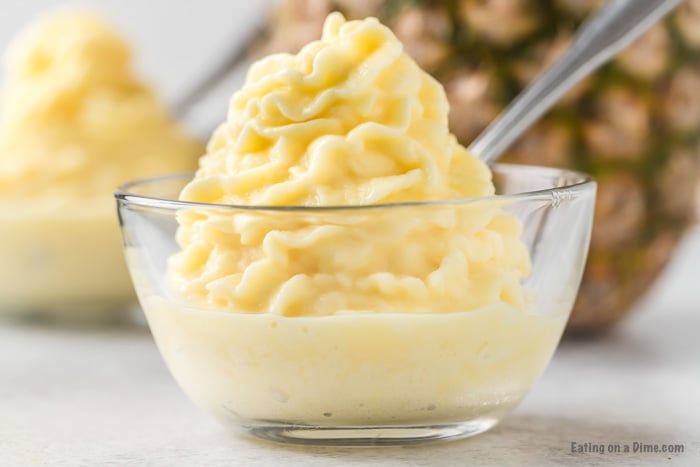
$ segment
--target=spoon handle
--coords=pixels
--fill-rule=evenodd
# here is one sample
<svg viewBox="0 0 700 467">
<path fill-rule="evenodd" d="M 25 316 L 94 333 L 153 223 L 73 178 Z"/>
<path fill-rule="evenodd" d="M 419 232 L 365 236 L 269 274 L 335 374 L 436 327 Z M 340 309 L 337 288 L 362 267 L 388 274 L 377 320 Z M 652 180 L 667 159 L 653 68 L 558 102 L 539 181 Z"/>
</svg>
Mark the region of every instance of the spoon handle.
<svg viewBox="0 0 700 467">
<path fill-rule="evenodd" d="M 494 161 L 528 128 L 569 90 L 583 78 L 610 59 L 679 4 L 681 0 L 608 0 L 602 8 L 582 25 L 576 35 L 572 44 L 562 56 L 519 95 L 472 143 L 468 149 L 488 165 Z"/>
</svg>

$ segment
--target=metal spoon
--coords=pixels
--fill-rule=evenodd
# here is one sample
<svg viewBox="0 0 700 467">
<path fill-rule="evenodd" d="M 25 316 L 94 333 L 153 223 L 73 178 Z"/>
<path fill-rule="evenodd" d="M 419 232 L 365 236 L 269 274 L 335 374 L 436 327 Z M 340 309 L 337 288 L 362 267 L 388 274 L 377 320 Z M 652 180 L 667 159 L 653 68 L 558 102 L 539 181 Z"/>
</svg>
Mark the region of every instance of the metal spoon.
<svg viewBox="0 0 700 467">
<path fill-rule="evenodd" d="M 679 4 L 683 0 L 608 0 L 606 4 L 580 27 L 570 48 L 550 67 L 530 84 L 469 146 L 469 150 L 486 163 L 492 163 L 544 113 L 568 91 L 590 73 L 609 60 Z"/>
</svg>

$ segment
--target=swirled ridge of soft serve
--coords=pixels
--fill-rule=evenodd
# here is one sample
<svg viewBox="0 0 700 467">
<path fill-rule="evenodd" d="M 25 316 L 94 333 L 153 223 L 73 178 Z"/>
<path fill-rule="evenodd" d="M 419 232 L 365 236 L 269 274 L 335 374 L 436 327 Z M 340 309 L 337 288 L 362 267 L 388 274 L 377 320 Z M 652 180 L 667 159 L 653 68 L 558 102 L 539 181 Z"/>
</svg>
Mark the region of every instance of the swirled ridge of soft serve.
<svg viewBox="0 0 700 467">
<path fill-rule="evenodd" d="M 125 40 L 101 17 L 89 11 L 69 10 L 49 14 L 34 22 L 13 41 L 6 56 L 6 76 L 2 94 L 2 115 L 0 119 L 0 201 L 60 200 L 77 200 L 86 205 L 94 201 L 108 213 L 112 210 L 112 190 L 128 179 L 195 169 L 201 145 L 182 132 L 150 89 L 136 77 L 131 65 L 131 52 Z"/>
<path fill-rule="evenodd" d="M 338 12 L 328 16 L 321 40 L 309 44 L 296 55 L 282 54 L 267 57 L 252 65 L 244 87 L 232 97 L 227 119 L 214 133 L 195 177 L 182 191 L 181 200 L 223 204 L 327 206 L 376 204 L 488 196 L 494 192 L 489 169 L 465 149 L 447 129 L 448 104 L 443 88 L 408 57 L 392 32 L 373 18 L 347 22 Z M 352 213 L 227 213 L 198 209 L 180 212 L 178 240 L 183 250 L 171 258 L 169 276 L 178 294 L 193 303 L 219 309 L 253 313 L 267 312 L 288 316 L 312 316 L 351 312 L 447 312 L 474 309 L 503 301 L 522 308 L 524 299 L 520 282 L 529 272 L 529 256 L 519 239 L 520 223 L 490 203 L 467 203 L 462 206 L 390 208 Z"/>
</svg>

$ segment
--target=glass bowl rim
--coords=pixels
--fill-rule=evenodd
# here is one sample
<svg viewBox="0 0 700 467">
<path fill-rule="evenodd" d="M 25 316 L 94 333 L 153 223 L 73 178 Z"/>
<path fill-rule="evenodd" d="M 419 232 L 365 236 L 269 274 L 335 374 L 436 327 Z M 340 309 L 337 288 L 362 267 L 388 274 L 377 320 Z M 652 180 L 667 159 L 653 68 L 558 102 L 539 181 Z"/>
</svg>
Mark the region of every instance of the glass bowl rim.
<svg viewBox="0 0 700 467">
<path fill-rule="evenodd" d="M 583 172 L 573 170 L 533 165 L 497 163 L 490 167 L 495 171 L 508 173 L 517 172 L 531 172 L 543 176 L 548 174 L 553 177 L 572 176 L 578 181 L 568 185 L 505 195 L 495 195 L 476 197 L 371 204 L 365 205 L 335 205 L 322 206 L 300 205 L 241 205 L 193 202 L 176 199 L 142 195 L 132 192 L 133 188 L 143 185 L 174 180 L 188 177 L 190 180 L 195 172 L 187 172 L 141 178 L 125 182 L 114 191 L 114 196 L 118 202 L 138 206 L 171 210 L 176 210 L 197 208 L 202 209 L 264 211 L 299 211 L 306 212 L 329 211 L 351 211 L 393 208 L 430 206 L 434 207 L 451 206 L 488 201 L 510 202 L 521 201 L 551 201 L 558 203 L 572 200 L 595 189 L 596 181 L 592 176 Z"/>
</svg>

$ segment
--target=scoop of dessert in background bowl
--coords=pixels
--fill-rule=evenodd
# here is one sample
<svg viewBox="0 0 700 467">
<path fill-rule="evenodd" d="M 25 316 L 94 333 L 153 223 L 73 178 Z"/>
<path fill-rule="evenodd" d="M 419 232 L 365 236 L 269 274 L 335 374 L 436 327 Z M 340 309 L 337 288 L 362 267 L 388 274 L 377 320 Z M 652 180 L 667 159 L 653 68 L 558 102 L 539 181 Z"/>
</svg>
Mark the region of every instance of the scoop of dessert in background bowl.
<svg viewBox="0 0 700 467">
<path fill-rule="evenodd" d="M 103 322 L 124 318 L 129 305 L 136 302 L 121 249 L 119 227 L 114 215 L 112 192 L 121 183 L 131 178 L 194 169 L 202 145 L 182 133 L 150 89 L 135 77 L 131 64 L 131 53 L 125 40 L 103 19 L 91 12 L 69 10 L 49 14 L 32 24 L 16 38 L 7 51 L 0 123 L 0 297 L 0 315 L 77 322 Z"/>
</svg>

